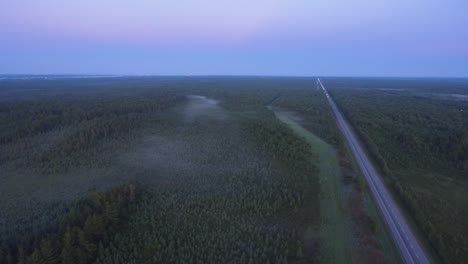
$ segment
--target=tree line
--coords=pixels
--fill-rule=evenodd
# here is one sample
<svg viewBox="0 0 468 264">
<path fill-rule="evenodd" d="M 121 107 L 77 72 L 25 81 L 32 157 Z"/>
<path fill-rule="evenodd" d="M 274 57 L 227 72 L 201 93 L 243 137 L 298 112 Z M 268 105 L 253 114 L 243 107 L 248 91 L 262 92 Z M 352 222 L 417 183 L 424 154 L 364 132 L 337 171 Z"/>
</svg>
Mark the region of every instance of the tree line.
<svg viewBox="0 0 468 264">
<path fill-rule="evenodd" d="M 370 89 L 354 89 L 334 87 L 331 83 L 328 88 L 342 111 L 353 127 L 390 185 L 397 194 L 405 208 L 410 212 L 432 246 L 445 263 L 455 263 L 461 260 L 468 260 L 467 240 L 461 235 L 468 232 L 464 222 L 468 215 L 467 193 L 468 173 L 467 163 L 468 159 L 468 104 L 464 102 L 419 96 L 409 92 L 392 92 Z"/>
<path fill-rule="evenodd" d="M 114 233 L 126 227 L 126 222 L 132 212 L 141 194 L 141 189 L 136 184 L 126 184 L 126 185 L 115 187 L 110 191 L 103 193 L 94 192 L 89 194 L 86 198 L 69 206 L 65 218 L 58 228 L 54 231 L 50 231 L 33 238 L 28 233 L 16 234 L 16 239 L 8 241 L 4 241 L 0 251 L 0 263 L 5 263 L 9 264 L 16 263 L 26 264 L 57 263 L 92 263 L 97 256 L 97 250 L 101 247 L 107 246 L 112 238 Z"/>
</svg>

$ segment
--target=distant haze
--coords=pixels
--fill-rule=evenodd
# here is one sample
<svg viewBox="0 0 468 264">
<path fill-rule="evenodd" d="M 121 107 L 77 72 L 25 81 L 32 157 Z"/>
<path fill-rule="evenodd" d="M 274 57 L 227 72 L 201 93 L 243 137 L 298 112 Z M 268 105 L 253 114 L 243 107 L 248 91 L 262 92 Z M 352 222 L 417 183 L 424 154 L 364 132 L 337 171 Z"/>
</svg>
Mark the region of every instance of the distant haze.
<svg viewBox="0 0 468 264">
<path fill-rule="evenodd" d="M 377 76 L 468 77 L 468 2 L 464 0 L 232 0 L 70 0 L 1 0 L 0 7 L 0 74 L 137 74 L 162 75 L 291 75 Z"/>
</svg>

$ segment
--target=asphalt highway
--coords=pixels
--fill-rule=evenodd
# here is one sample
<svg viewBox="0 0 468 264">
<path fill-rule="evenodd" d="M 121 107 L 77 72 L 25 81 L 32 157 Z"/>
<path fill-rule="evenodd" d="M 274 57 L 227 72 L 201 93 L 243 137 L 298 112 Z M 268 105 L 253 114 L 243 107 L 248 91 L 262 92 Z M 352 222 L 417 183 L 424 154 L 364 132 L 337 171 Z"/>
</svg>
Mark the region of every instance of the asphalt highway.
<svg viewBox="0 0 468 264">
<path fill-rule="evenodd" d="M 394 200 L 392 198 L 389 192 L 383 183 L 380 176 L 372 164 L 347 123 L 343 117 L 335 103 L 318 77 L 317 82 L 319 86 L 324 92 L 330 104 L 339 127 L 349 144 L 359 166 L 363 174 L 379 208 L 387 225 L 388 229 L 392 235 L 395 243 L 400 252 L 404 262 L 410 264 L 414 263 L 421 264 L 430 263 L 429 259 L 420 244 Z"/>
</svg>

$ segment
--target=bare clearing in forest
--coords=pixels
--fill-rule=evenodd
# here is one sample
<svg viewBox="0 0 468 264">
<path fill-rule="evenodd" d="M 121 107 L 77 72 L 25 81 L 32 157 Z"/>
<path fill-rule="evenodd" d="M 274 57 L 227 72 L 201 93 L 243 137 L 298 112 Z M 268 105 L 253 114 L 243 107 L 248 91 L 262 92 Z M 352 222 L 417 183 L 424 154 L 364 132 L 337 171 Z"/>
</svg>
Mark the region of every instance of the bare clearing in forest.
<svg viewBox="0 0 468 264">
<path fill-rule="evenodd" d="M 200 117 L 209 117 L 217 120 L 221 120 L 225 119 L 226 115 L 223 110 L 219 105 L 219 103 L 217 100 L 211 99 L 205 96 L 195 95 L 188 95 L 187 97 L 189 100 L 184 110 L 185 121 L 191 122 Z"/>
</svg>

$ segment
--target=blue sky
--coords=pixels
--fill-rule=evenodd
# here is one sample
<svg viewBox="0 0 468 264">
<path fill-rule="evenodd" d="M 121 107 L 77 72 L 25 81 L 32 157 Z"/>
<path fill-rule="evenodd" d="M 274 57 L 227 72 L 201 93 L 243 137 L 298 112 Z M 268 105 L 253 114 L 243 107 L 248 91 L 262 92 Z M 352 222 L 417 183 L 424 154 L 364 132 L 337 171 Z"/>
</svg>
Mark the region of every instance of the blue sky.
<svg viewBox="0 0 468 264">
<path fill-rule="evenodd" d="M 51 74 L 107 74 L 200 75 L 318 75 L 341 76 L 443 76 L 468 77 L 468 18 L 465 14 L 468 9 L 468 2 L 460 0 L 391 0 L 288 0 L 239 0 L 235 1 L 219 0 L 160 0 L 98 0 L 65 1 L 57 0 L 2 0 L 0 6 L 0 73 Z"/>
</svg>

